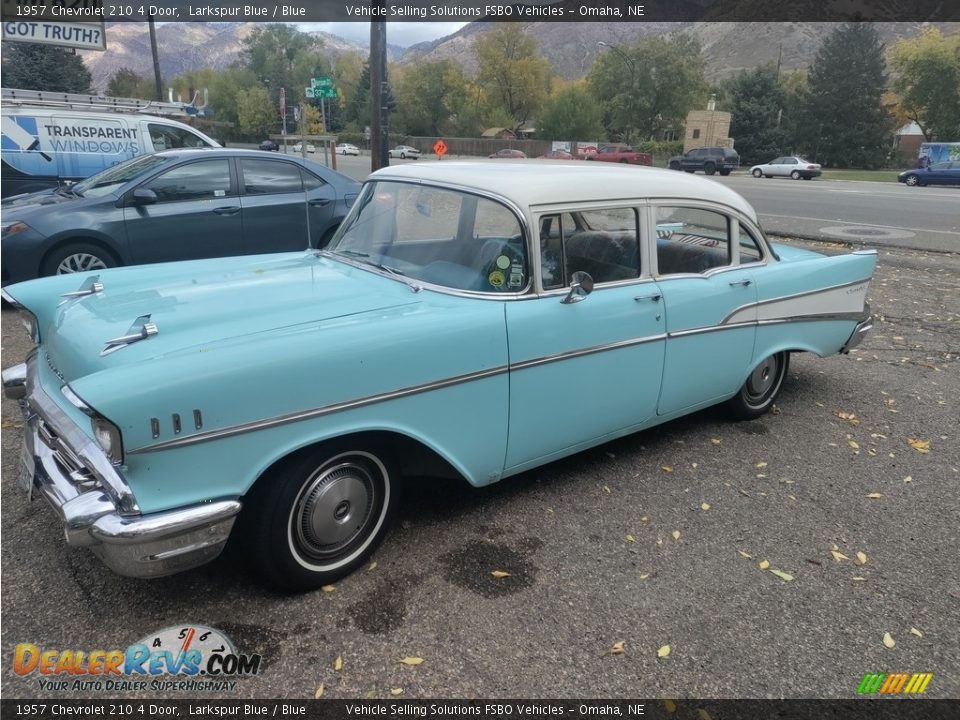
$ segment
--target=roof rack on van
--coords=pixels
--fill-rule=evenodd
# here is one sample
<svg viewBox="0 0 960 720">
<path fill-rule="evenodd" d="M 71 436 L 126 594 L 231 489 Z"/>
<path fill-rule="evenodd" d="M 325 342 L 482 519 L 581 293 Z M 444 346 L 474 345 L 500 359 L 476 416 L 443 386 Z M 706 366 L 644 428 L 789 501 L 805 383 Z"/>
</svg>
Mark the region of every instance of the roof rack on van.
<svg viewBox="0 0 960 720">
<path fill-rule="evenodd" d="M 92 110 L 100 112 L 113 112 L 144 113 L 156 115 L 183 116 L 197 115 L 199 111 L 195 106 L 185 103 L 151 101 L 135 98 L 125 98 L 82 94 L 0 88 L 0 99 L 3 103 L 31 107 L 51 107 L 74 110 Z"/>
</svg>

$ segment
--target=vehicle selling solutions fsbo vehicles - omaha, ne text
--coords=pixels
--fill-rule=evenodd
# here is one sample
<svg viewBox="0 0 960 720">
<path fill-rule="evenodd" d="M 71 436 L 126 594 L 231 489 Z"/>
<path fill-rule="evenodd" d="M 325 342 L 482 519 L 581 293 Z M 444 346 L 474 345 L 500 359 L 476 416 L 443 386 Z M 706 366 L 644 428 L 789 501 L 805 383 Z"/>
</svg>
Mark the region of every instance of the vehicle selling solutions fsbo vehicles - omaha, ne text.
<svg viewBox="0 0 960 720">
<path fill-rule="evenodd" d="M 373 172 L 327 250 L 177 263 L 47 278 L 6 287 L 3 295 L 21 311 L 38 347 L 25 362 L 2 373 L 6 395 L 21 400 L 25 418 L 20 480 L 56 507 L 70 544 L 89 548 L 121 574 L 145 576 L 173 573 L 215 558 L 232 533 L 262 573 L 282 587 L 308 590 L 335 580 L 363 564 L 385 533 L 396 510 L 401 479 L 437 474 L 482 486 L 621 436 L 723 402 L 735 418 L 755 418 L 770 409 L 784 382 L 791 352 L 824 356 L 850 350 L 872 326 L 865 297 L 876 263 L 875 250 L 832 256 L 768 243 L 749 204 L 721 184 L 669 171 L 574 161 L 408 163 Z"/>
</svg>

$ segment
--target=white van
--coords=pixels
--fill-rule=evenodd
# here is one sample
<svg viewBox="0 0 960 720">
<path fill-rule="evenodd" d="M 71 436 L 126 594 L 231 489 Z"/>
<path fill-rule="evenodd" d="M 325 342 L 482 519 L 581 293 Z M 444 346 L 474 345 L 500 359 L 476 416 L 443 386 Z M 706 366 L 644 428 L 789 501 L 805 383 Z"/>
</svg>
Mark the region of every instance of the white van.
<svg viewBox="0 0 960 720">
<path fill-rule="evenodd" d="M 139 155 L 180 147 L 220 147 L 217 142 L 190 126 L 166 117 L 124 112 L 112 108 L 105 111 L 70 109 L 76 105 L 65 107 L 34 107 L 27 103 L 17 104 L 9 102 L 10 94 L 26 92 L 5 90 L 0 113 L 2 120 L 0 193 L 2 197 L 54 187 L 85 178 L 106 168 Z"/>
</svg>

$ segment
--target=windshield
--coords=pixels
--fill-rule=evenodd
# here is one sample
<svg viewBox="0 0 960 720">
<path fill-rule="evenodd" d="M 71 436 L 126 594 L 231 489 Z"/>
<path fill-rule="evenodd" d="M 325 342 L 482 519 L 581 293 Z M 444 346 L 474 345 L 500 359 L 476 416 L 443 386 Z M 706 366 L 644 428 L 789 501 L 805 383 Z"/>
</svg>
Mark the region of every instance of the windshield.
<svg viewBox="0 0 960 720">
<path fill-rule="evenodd" d="M 112 191 L 117 186 L 128 182 L 170 161 L 170 157 L 154 155 L 145 155 L 119 164 L 106 169 L 72 186 L 71 191 L 86 197 L 94 197 L 104 195 Z"/>
<path fill-rule="evenodd" d="M 525 238 L 521 224 L 516 215 L 504 205 L 491 199 L 456 190 L 398 182 L 380 181 L 366 184 L 358 200 L 328 249 L 331 253 L 425 282 L 461 290 L 492 293 L 520 293 L 530 284 Z"/>
</svg>

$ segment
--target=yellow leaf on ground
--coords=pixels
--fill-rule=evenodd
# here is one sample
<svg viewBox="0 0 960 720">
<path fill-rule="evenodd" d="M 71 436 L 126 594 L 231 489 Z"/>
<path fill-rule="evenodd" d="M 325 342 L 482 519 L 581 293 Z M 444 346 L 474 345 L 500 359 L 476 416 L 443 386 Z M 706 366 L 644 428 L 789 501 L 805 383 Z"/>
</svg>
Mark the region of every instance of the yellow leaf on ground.
<svg viewBox="0 0 960 720">
<path fill-rule="evenodd" d="M 674 471 L 673 470 L 672 466 L 662 465 L 661 468 L 664 472 L 668 473 L 672 473 Z"/>
<path fill-rule="evenodd" d="M 343 666 L 343 661 L 342 656 L 338 655 L 333 664 L 333 668 L 336 672 L 342 670 Z"/>
<path fill-rule="evenodd" d="M 674 701 L 669 699 L 665 699 L 661 702 L 663 702 L 664 708 L 668 714 L 672 714 L 676 712 L 676 705 Z"/>
<path fill-rule="evenodd" d="M 681 536 L 681 534 L 679 530 L 675 530 L 672 532 L 672 536 L 674 540 L 679 540 Z"/>
<path fill-rule="evenodd" d="M 706 710 L 702 709 L 698 709 L 698 717 L 702 720 L 712 720 L 711 716 Z"/>
<path fill-rule="evenodd" d="M 646 572 L 639 574 L 639 579 L 644 580 L 650 577 L 650 573 Z"/>
<path fill-rule="evenodd" d="M 604 485 L 603 488 L 604 491 L 609 494 L 611 492 L 610 488 L 606 485 Z"/>
<path fill-rule="evenodd" d="M 856 555 L 857 555 L 857 561 L 856 559 L 857 564 L 862 565 L 866 564 L 867 560 L 866 554 L 859 550 Z"/>
<path fill-rule="evenodd" d="M 785 581 L 791 581 L 795 578 L 793 576 L 783 571 L 776 569 L 771 569 L 770 572 Z"/>
<path fill-rule="evenodd" d="M 711 438 L 711 443 L 715 445 L 720 445 L 721 443 L 721 439 L 719 438 Z"/>
<path fill-rule="evenodd" d="M 839 418 L 846 421 L 852 425 L 856 426 L 860 424 L 860 421 L 855 414 L 843 411 L 835 410 L 833 414 Z"/>
<path fill-rule="evenodd" d="M 658 648 L 657 654 L 659 658 L 664 658 L 669 656 L 671 652 L 671 645 L 665 645 Z"/>
<path fill-rule="evenodd" d="M 880 499 L 882 496 L 882 494 L 878 492 L 873 492 L 875 493 L 870 493 L 866 495 L 867 498 L 874 499 Z"/>
<path fill-rule="evenodd" d="M 756 468 L 760 469 L 764 468 L 768 466 L 768 463 L 764 461 L 760 461 L 762 462 L 758 462 L 755 466 Z"/>
<path fill-rule="evenodd" d="M 859 444 L 854 440 L 850 439 L 849 441 L 848 439 L 848 444 L 852 449 L 857 450 L 860 448 Z"/>
<path fill-rule="evenodd" d="M 743 557 L 747 559 L 752 559 L 752 556 L 744 551 L 738 549 L 738 553 Z"/>
<path fill-rule="evenodd" d="M 646 515 L 645 515 L 640 518 L 641 523 L 642 522 L 645 523 L 649 522 L 649 517 Z"/>
<path fill-rule="evenodd" d="M 771 564 L 766 560 L 762 560 L 758 565 L 761 570 L 765 570 L 769 568 Z"/>
<path fill-rule="evenodd" d="M 499 579 L 509 577 L 512 575 L 509 572 L 500 570 L 494 570 L 496 571 L 491 571 L 491 575 L 495 578 Z"/>
<path fill-rule="evenodd" d="M 393 696 L 398 696 L 402 694 L 403 693 L 403 689 L 398 687 L 399 688 L 392 688 L 389 693 Z"/>
<path fill-rule="evenodd" d="M 398 661 L 402 664 L 409 666 L 416 666 L 421 665 L 424 661 L 424 659 L 419 657 L 413 656 L 408 656 Z"/>
<path fill-rule="evenodd" d="M 851 579 L 854 581 L 866 581 L 866 578 L 861 576 L 856 576 Z"/>
<path fill-rule="evenodd" d="M 335 586 L 331 585 L 326 585 L 321 587 L 321 590 L 326 593 L 331 593 L 335 591 Z"/>
<path fill-rule="evenodd" d="M 903 479 L 904 484 L 905 483 L 912 483 L 912 476 L 908 476 Z"/>
<path fill-rule="evenodd" d="M 892 648 L 897 644 L 889 632 L 884 634 L 883 639 L 883 644 L 888 648 Z"/>
<path fill-rule="evenodd" d="M 913 628 L 910 629 L 910 633 L 918 637 L 923 637 L 923 633 L 919 630 L 916 628 L 911 627 Z"/>
<path fill-rule="evenodd" d="M 656 542 L 656 543 L 658 546 L 663 544 L 663 542 L 662 538 L 658 538 Z"/>
<path fill-rule="evenodd" d="M 609 649 L 609 653 L 613 655 L 622 654 L 625 652 L 625 641 L 618 641 L 613 644 Z"/>
<path fill-rule="evenodd" d="M 315 699 L 319 699 L 323 696 L 324 692 L 324 683 L 320 683 L 320 684 L 317 688 L 314 695 Z"/>
<path fill-rule="evenodd" d="M 907 442 L 912 448 L 921 453 L 928 453 L 930 450 L 930 441 L 927 441 L 914 438 L 908 438 Z"/>
<path fill-rule="evenodd" d="M 841 562 L 850 559 L 845 555 L 836 550 L 831 550 L 832 555 L 837 562 Z"/>
<path fill-rule="evenodd" d="M 630 543 L 636 542 L 635 541 L 635 537 L 630 534 L 625 535 L 625 540 Z"/>
<path fill-rule="evenodd" d="M 377 568 L 377 561 L 372 561 L 374 562 L 371 562 L 367 569 L 367 571 L 371 571 Z"/>
<path fill-rule="evenodd" d="M 705 502 L 701 504 L 701 510 L 706 511 L 710 510 L 711 506 L 711 504 Z"/>
</svg>

